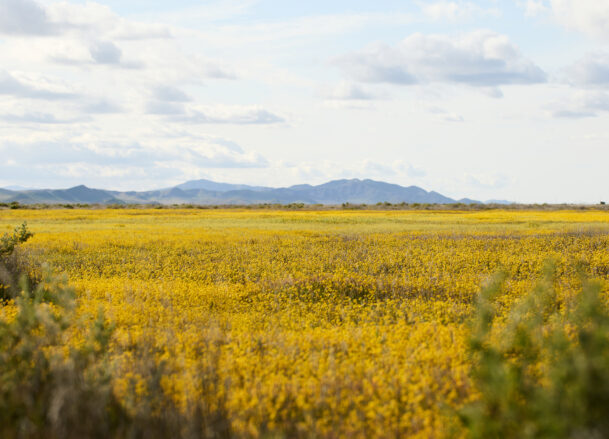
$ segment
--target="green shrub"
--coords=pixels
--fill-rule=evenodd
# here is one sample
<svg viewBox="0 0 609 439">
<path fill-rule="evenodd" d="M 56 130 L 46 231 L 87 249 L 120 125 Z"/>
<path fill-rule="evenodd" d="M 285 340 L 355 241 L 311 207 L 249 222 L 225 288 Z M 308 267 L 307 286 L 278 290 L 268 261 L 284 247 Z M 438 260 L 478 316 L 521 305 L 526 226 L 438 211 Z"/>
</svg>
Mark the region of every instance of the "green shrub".
<svg viewBox="0 0 609 439">
<path fill-rule="evenodd" d="M 0 320 L 0 436 L 6 438 L 73 438 L 106 437 L 118 426 L 122 408 L 113 397 L 110 370 L 107 355 L 111 329 L 101 313 L 91 326 L 85 330 L 85 341 L 77 348 L 69 348 L 68 338 L 77 325 L 73 315 L 74 301 L 74 292 L 65 279 L 52 275 L 47 268 L 42 281 L 32 290 L 24 283 L 21 295 L 15 299 L 18 314 L 12 319 Z"/>
<path fill-rule="evenodd" d="M 27 228 L 25 221 L 21 226 L 16 228 L 12 234 L 4 234 L 0 239 L 0 300 L 13 297 L 19 293 L 18 282 L 20 275 L 24 270 L 22 258 L 18 257 L 14 253 L 17 246 L 27 241 L 33 234 Z"/>
<path fill-rule="evenodd" d="M 10 255 L 14 250 L 17 245 L 25 242 L 34 235 L 28 229 L 25 221 L 20 227 L 16 227 L 12 235 L 4 234 L 0 239 L 0 257 L 3 256 Z"/>
<path fill-rule="evenodd" d="M 463 409 L 460 414 L 468 429 L 469 437 L 476 438 L 600 438 L 609 437 L 609 313 L 601 298 L 601 287 L 599 283 L 584 281 L 580 292 L 571 300 L 564 299 L 556 292 L 554 272 L 550 265 L 538 286 L 519 302 L 505 319 L 501 318 L 495 298 L 502 293 L 504 277 L 500 276 L 480 294 L 470 342 L 474 363 L 474 379 L 480 394 L 479 400 Z"/>
<path fill-rule="evenodd" d="M 145 378 L 145 397 L 136 397 L 135 387 L 127 398 L 119 401 L 112 387 L 114 377 L 120 375 L 119 365 L 112 363 L 110 353 L 113 325 L 106 320 L 102 312 L 89 325 L 75 314 L 76 294 L 65 277 L 54 275 L 48 266 L 43 266 L 39 280 L 33 286 L 31 277 L 23 274 L 17 283 L 18 271 L 29 269 L 11 260 L 16 247 L 32 236 L 25 223 L 12 234 L 0 237 L 0 293 L 11 292 L 0 303 L 0 438 L 86 439 L 91 438 L 230 438 L 230 423 L 219 394 L 218 361 L 209 351 L 201 352 L 198 379 L 200 398 L 181 408 L 163 389 L 161 382 L 164 376 L 180 373 L 176 370 L 167 370 L 164 363 L 157 363 L 158 354 L 153 339 L 134 347 L 135 366 L 139 375 Z M 3 312 L 6 307 L 17 308 L 8 315 Z"/>
</svg>

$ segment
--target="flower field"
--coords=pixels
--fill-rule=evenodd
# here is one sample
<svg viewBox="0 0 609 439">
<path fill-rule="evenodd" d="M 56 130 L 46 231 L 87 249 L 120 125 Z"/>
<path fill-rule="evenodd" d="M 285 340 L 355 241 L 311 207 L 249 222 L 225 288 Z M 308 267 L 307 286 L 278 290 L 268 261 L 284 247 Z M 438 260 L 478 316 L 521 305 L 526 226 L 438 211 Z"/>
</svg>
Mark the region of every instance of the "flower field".
<svg viewBox="0 0 609 439">
<path fill-rule="evenodd" d="M 352 211 L 348 210 L 312 211 L 161 209 L 0 210 L 0 232 L 8 231 L 25 220 L 35 236 L 22 247 L 36 263 L 48 262 L 56 272 L 65 273 L 77 292 L 77 315 L 85 321 L 94 320 L 101 308 L 114 327 L 108 350 L 114 392 L 133 409 L 149 403 L 152 394 L 160 393 L 185 410 L 203 399 L 207 411 L 221 414 L 236 437 L 337 437 L 362 438 L 409 437 L 432 438 L 465 434 L 455 411 L 476 399 L 478 392 L 471 378 L 472 361 L 467 348 L 468 327 L 475 299 L 482 286 L 500 269 L 506 273 L 506 294 L 498 299 L 505 310 L 537 284 L 546 260 L 555 260 L 558 293 L 567 300 L 579 286 L 581 273 L 601 281 L 606 294 L 609 277 L 609 212 L 592 210 L 578 211 Z M 77 346 L 84 338 L 74 329 L 67 343 Z M 11 319 L 11 303 L 4 305 L 3 319 Z"/>
</svg>

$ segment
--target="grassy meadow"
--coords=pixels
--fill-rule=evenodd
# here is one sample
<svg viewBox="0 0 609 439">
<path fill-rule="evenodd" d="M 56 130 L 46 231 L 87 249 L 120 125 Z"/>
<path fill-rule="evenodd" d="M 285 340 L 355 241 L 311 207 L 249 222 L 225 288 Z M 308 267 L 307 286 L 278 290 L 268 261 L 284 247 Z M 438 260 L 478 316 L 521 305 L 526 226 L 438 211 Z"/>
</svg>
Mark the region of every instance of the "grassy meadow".
<svg viewBox="0 0 609 439">
<path fill-rule="evenodd" d="M 481 393 L 472 374 L 474 361 L 469 348 L 470 324 L 480 290 L 499 270 L 505 274 L 504 293 L 496 298 L 499 320 L 506 319 L 515 304 L 539 283 L 546 261 L 553 260 L 556 274 L 553 286 L 562 305 L 573 299 L 581 288 L 582 276 L 600 280 L 604 298 L 609 284 L 609 211 L 572 211 L 491 210 L 487 211 L 321 211 L 158 209 L 85 209 L 0 210 L 0 235 L 25 221 L 35 236 L 19 248 L 19 254 L 31 261 L 33 272 L 46 261 L 56 273 L 65 273 L 76 292 L 75 318 L 84 324 L 69 328 L 65 349 L 85 343 L 85 326 L 101 312 L 112 327 L 105 358 L 112 394 L 129 410 L 163 411 L 167 400 L 183 411 L 203 406 L 210 438 L 217 423 L 233 437 L 418 438 L 463 437 L 468 433 L 457 412 L 478 399 Z M 10 321 L 16 314 L 15 300 L 7 300 L 2 307 L 0 319 Z"/>
</svg>

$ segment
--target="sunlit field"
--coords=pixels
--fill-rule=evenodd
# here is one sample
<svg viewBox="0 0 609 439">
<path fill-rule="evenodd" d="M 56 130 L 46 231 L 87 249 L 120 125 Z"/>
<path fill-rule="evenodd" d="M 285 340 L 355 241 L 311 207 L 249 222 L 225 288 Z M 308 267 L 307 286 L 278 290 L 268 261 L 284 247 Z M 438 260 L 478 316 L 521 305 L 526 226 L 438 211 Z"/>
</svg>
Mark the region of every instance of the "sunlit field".
<svg viewBox="0 0 609 439">
<path fill-rule="evenodd" d="M 505 294 L 497 298 L 506 313 L 517 299 L 536 286 L 546 260 L 555 260 L 557 293 L 567 301 L 580 287 L 582 275 L 601 280 L 604 295 L 609 277 L 609 211 L 300 211 L 175 209 L 23 210 L 0 210 L 0 234 L 25 221 L 35 236 L 21 247 L 37 265 L 48 262 L 56 272 L 65 273 L 77 292 L 77 315 L 92 321 L 102 308 L 107 319 L 115 325 L 109 345 L 112 389 L 131 408 L 145 403 L 152 392 L 160 392 L 186 410 L 192 402 L 203 398 L 209 411 L 221 412 L 236 437 L 337 437 L 366 438 L 463 436 L 465 431 L 456 414 L 461 407 L 477 399 L 478 392 L 471 378 L 472 361 L 466 344 L 475 298 L 484 284 L 499 270 L 506 272 Z M 68 342 L 77 346 L 83 338 L 74 330 Z M 12 303 L 5 304 L 2 318 L 10 320 Z"/>
</svg>

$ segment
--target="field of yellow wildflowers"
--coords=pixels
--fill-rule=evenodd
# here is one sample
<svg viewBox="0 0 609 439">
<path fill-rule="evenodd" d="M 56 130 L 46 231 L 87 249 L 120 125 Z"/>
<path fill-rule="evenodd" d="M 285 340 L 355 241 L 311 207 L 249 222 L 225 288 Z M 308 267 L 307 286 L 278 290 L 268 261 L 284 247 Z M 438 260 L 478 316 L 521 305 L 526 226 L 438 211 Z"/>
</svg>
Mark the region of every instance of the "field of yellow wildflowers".
<svg viewBox="0 0 609 439">
<path fill-rule="evenodd" d="M 118 397 L 134 407 L 146 401 L 152 376 L 163 394 L 184 409 L 204 398 L 207 409 L 221 411 L 237 437 L 343 437 L 360 438 L 411 437 L 432 438 L 464 434 L 455 412 L 478 396 L 469 374 L 472 366 L 467 350 L 467 330 L 474 299 L 483 284 L 501 268 L 506 274 L 506 294 L 499 299 L 506 308 L 537 283 L 545 260 L 555 260 L 558 290 L 568 295 L 577 288 L 580 272 L 601 280 L 606 294 L 609 276 L 609 211 L 305 211 L 154 209 L 0 210 L 0 232 L 8 231 L 25 220 L 35 237 L 22 246 L 35 263 L 49 262 L 55 271 L 66 274 L 77 293 L 77 314 L 83 319 L 94 319 L 100 308 L 115 326 L 109 346 L 112 386 Z M 75 345 L 84 342 L 76 330 L 68 342 Z M 142 357 L 156 366 L 143 368 Z M 2 313 L 10 319 L 10 302 Z"/>
</svg>

